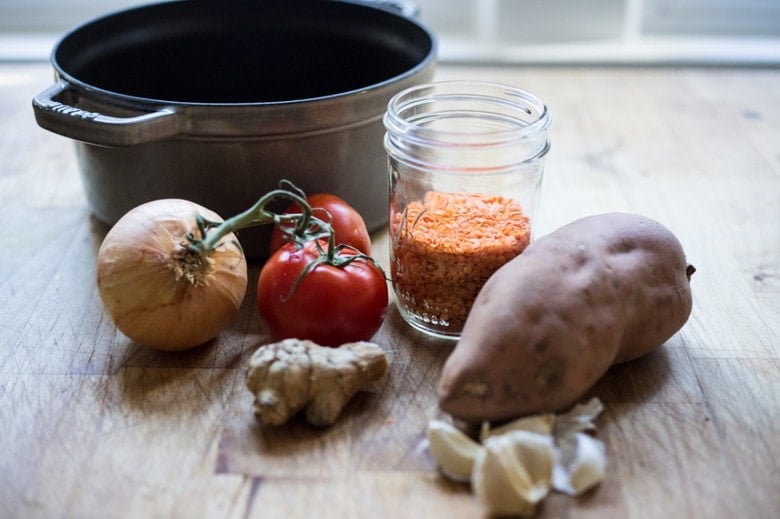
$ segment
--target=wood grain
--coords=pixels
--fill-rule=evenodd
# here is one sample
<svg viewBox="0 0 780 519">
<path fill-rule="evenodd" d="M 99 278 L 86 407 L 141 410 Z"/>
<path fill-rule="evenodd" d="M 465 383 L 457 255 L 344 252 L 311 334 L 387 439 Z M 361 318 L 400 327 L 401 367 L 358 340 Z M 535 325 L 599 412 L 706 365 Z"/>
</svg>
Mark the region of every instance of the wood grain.
<svg viewBox="0 0 780 519">
<path fill-rule="evenodd" d="M 468 518 L 481 516 L 481 508 L 468 487 L 441 478 L 424 442 L 426 422 L 438 415 L 434 387 L 452 344 L 425 338 L 405 326 L 393 305 L 375 341 L 391 355 L 389 375 L 357 395 L 334 427 L 314 430 L 299 419 L 279 429 L 261 429 L 251 414 L 251 395 L 243 388 L 244 363 L 266 336 L 250 293 L 239 315 L 215 341 L 187 353 L 164 354 L 144 349 L 124 338 L 102 312 L 94 283 L 96 250 L 107 229 L 88 213 L 70 141 L 39 129 L 34 121 L 29 100 L 52 81 L 48 64 L 0 64 L 0 246 L 0 372 L 0 517 L 225 517 Z M 677 234 L 697 271 L 693 278 L 694 310 L 688 324 L 656 353 L 612 369 L 590 392 L 606 403 L 597 435 L 606 442 L 609 464 L 606 481 L 580 499 L 552 494 L 539 509 L 538 517 L 604 517 L 769 518 L 780 508 L 780 71 L 756 69 L 600 68 L 506 68 L 441 66 L 437 79 L 471 78 L 514 83 L 543 97 L 552 111 L 553 122 L 538 231 L 543 234 L 578 217 L 601 212 L 632 211 L 658 219 Z M 376 258 L 387 263 L 387 234 L 374 235 Z"/>
</svg>

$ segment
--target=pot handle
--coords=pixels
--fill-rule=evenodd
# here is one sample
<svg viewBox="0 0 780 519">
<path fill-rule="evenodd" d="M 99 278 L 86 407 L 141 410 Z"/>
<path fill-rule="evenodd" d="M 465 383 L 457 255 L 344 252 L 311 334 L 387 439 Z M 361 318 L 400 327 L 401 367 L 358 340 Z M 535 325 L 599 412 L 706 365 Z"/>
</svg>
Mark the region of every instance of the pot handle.
<svg viewBox="0 0 780 519">
<path fill-rule="evenodd" d="M 64 80 L 60 80 L 33 98 L 33 106 L 37 123 L 43 128 L 67 137 L 92 144 L 107 146 L 129 146 L 169 138 L 181 133 L 173 116 L 177 113 L 173 107 L 164 107 L 156 111 L 128 117 L 116 117 L 82 109 L 56 100 L 56 98 L 69 89 L 71 84 Z"/>
</svg>

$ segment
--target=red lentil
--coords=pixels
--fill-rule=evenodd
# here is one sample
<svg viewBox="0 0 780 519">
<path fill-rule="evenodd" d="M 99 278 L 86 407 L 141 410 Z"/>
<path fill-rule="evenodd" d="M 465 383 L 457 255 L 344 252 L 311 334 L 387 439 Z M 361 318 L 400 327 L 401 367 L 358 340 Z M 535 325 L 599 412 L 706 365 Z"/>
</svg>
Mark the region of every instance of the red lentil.
<svg viewBox="0 0 780 519">
<path fill-rule="evenodd" d="M 422 200 L 410 203 L 402 213 L 395 214 L 392 223 L 393 254 L 391 269 L 394 285 L 403 306 L 418 318 L 450 334 L 459 333 L 478 292 L 489 276 L 502 265 L 522 252 L 530 242 L 530 223 L 520 206 L 513 200 L 496 195 L 448 193 L 429 191 Z"/>
</svg>

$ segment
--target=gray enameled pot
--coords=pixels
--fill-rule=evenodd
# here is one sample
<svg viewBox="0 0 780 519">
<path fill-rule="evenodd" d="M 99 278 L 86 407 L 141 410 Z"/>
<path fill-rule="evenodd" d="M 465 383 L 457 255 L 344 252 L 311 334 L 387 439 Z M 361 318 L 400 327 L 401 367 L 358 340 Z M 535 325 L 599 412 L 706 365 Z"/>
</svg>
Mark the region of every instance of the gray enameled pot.
<svg viewBox="0 0 780 519">
<path fill-rule="evenodd" d="M 390 98 L 404 88 L 432 80 L 435 64 L 435 38 L 429 30 L 413 18 L 389 9 L 339 0 L 278 0 L 222 2 L 191 0 L 153 4 L 108 15 L 74 28 L 57 43 L 50 58 L 56 75 L 54 84 L 33 99 L 34 116 L 41 127 L 73 139 L 88 203 L 97 218 L 111 225 L 128 210 L 148 200 L 171 197 L 185 198 L 207 206 L 226 218 L 247 209 L 258 198 L 287 178 L 308 193 L 327 192 L 341 196 L 361 213 L 372 231 L 386 224 L 388 197 L 382 118 Z M 248 229 L 239 236 L 250 257 L 264 256 L 269 229 Z"/>
</svg>

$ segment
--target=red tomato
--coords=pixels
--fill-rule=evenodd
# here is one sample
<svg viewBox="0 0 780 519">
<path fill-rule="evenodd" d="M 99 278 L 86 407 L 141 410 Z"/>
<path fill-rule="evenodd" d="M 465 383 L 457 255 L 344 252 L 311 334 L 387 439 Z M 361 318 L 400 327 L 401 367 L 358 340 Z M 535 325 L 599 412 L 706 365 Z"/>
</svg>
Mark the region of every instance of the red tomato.
<svg viewBox="0 0 780 519">
<path fill-rule="evenodd" d="M 307 266 L 321 256 L 315 241 L 309 241 L 303 247 L 288 243 L 271 256 L 261 270 L 258 282 L 257 296 L 259 310 L 267 325 L 273 340 L 277 341 L 286 338 L 308 339 L 325 346 L 338 346 L 345 343 L 371 339 L 383 322 L 388 302 L 387 284 L 382 271 L 368 259 L 357 259 L 346 265 L 336 266 L 326 263 L 319 264 L 303 276 L 297 287 L 293 290 L 296 281 Z M 356 252 L 346 249 L 340 252 L 340 257 L 354 256 Z M 321 240 L 320 245 L 326 249 L 327 243 Z"/>
<path fill-rule="evenodd" d="M 335 239 L 335 245 L 345 244 L 355 248 L 365 254 L 371 254 L 371 239 L 362 216 L 352 207 L 343 200 L 336 196 L 322 193 L 307 196 L 306 200 L 313 209 L 314 216 L 330 223 L 334 231 Z M 286 243 L 285 233 L 276 226 L 272 232 L 268 253 L 272 254 Z M 303 209 L 296 203 L 292 203 L 283 213 L 300 213 Z"/>
</svg>

